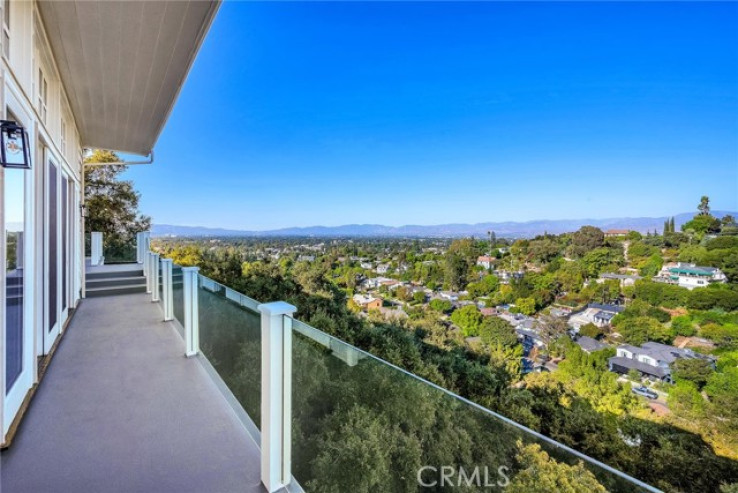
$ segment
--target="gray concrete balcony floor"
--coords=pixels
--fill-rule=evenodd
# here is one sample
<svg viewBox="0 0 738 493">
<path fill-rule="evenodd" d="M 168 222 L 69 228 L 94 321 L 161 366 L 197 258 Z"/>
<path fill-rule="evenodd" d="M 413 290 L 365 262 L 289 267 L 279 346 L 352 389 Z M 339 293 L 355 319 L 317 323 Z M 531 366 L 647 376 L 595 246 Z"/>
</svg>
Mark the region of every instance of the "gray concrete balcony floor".
<svg viewBox="0 0 738 493">
<path fill-rule="evenodd" d="M 1 493 L 86 492 L 261 492 L 259 449 L 197 358 L 185 358 L 183 341 L 172 323 L 162 321 L 162 311 L 144 293 L 83 300 L 65 334 L 11 446 L 0 455 L 0 489 Z"/>
</svg>

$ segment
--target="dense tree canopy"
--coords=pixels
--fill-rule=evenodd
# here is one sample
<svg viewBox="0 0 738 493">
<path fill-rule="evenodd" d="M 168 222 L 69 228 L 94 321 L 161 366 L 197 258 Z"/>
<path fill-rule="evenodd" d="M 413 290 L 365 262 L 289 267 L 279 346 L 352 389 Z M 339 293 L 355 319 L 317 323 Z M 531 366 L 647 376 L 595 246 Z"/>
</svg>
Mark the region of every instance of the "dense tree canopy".
<svg viewBox="0 0 738 493">
<path fill-rule="evenodd" d="M 85 203 L 87 211 L 85 222 L 85 232 L 102 232 L 105 254 L 111 260 L 119 256 L 130 255 L 136 233 L 150 229 L 151 218 L 140 215 L 138 209 L 140 194 L 134 190 L 132 181 L 120 180 L 120 175 L 126 170 L 126 166 L 112 165 L 85 165 Z M 119 162 L 120 158 L 113 151 L 95 150 L 85 159 L 85 163 L 98 163 Z"/>
</svg>

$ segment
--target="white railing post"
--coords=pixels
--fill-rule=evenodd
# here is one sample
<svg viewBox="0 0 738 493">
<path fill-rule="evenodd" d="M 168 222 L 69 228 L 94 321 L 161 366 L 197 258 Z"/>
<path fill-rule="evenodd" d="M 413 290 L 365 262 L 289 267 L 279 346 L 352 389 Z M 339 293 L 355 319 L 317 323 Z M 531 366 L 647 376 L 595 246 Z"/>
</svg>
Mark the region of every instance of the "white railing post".
<svg viewBox="0 0 738 493">
<path fill-rule="evenodd" d="M 146 281 L 146 293 L 152 293 L 152 287 L 151 264 L 151 252 L 146 251 L 144 258 L 143 270 Z"/>
<path fill-rule="evenodd" d="M 151 265 L 150 274 L 152 289 L 152 302 L 159 302 L 159 253 L 150 253 L 151 257 L 150 263 Z"/>
<path fill-rule="evenodd" d="M 143 261 L 144 253 L 144 247 L 143 232 L 138 232 L 136 236 L 136 262 L 139 264 L 143 264 L 144 260 Z"/>
<path fill-rule="evenodd" d="M 186 352 L 185 355 L 188 357 L 196 356 L 199 351 L 199 320 L 198 297 L 198 267 L 182 267 L 183 277 L 184 315 L 184 325 Z"/>
<path fill-rule="evenodd" d="M 161 259 L 162 280 L 161 278 L 163 290 L 163 300 L 164 321 L 169 321 L 173 320 L 173 279 L 172 275 L 173 261 L 172 259 Z"/>
<path fill-rule="evenodd" d="M 102 232 L 91 232 L 91 265 L 95 266 L 99 265 L 103 265 L 104 261 L 103 256 L 103 236 Z"/>
<path fill-rule="evenodd" d="M 291 423 L 292 367 L 292 316 L 297 309 L 284 301 L 258 305 L 261 315 L 262 376 L 261 387 L 261 479 L 268 492 L 272 493 L 289 484 L 291 480 Z"/>
</svg>

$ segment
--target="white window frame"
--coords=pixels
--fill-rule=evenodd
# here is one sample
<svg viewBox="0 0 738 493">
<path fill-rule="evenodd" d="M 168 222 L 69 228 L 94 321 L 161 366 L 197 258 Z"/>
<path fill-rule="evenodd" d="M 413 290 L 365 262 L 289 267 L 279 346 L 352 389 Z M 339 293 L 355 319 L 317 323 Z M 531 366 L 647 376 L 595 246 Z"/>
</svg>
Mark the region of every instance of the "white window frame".
<svg viewBox="0 0 738 493">
<path fill-rule="evenodd" d="M 60 148 L 63 158 L 66 159 L 67 155 L 67 126 L 65 118 L 62 116 L 61 120 L 60 135 Z"/>
<path fill-rule="evenodd" d="M 9 56 L 10 50 L 9 51 L 10 36 L 10 10 L 11 0 L 3 0 L 3 19 L 2 21 L 3 39 L 2 56 L 9 60 Z"/>
<path fill-rule="evenodd" d="M 41 119 L 44 124 L 47 122 L 48 110 L 48 79 L 40 63 L 38 69 L 38 108 Z"/>
</svg>

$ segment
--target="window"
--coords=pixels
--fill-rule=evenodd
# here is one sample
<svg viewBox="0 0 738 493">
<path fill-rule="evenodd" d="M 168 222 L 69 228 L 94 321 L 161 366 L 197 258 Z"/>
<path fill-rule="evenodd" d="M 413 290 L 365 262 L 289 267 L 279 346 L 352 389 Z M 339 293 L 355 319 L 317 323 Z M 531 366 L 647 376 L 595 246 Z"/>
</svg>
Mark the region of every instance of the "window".
<svg viewBox="0 0 738 493">
<path fill-rule="evenodd" d="M 48 89 L 48 84 L 43 72 L 43 70 L 39 67 L 38 78 L 38 107 L 42 121 L 45 123 L 47 115 Z"/>
<path fill-rule="evenodd" d="M 66 123 L 64 119 L 65 118 L 62 118 L 61 123 L 61 141 L 60 143 L 62 155 L 66 158 L 66 143 L 67 139 L 66 132 Z"/>
<path fill-rule="evenodd" d="M 4 0 L 3 5 L 3 36 L 2 40 L 3 44 L 3 56 L 9 59 L 9 50 L 10 28 L 10 8 L 11 0 Z"/>
</svg>

